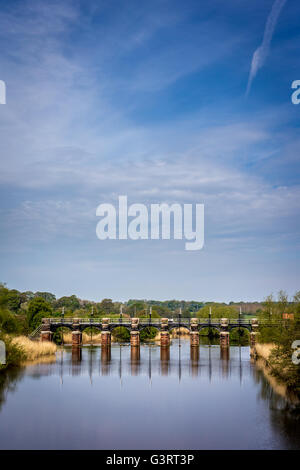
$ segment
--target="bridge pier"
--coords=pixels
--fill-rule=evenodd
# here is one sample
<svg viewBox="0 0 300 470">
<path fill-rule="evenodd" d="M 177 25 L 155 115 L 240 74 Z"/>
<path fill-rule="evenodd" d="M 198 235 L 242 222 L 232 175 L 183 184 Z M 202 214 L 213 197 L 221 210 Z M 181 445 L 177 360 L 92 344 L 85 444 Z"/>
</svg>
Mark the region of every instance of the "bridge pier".
<svg viewBox="0 0 300 470">
<path fill-rule="evenodd" d="M 169 347 L 170 345 L 170 335 L 169 331 L 161 331 L 160 336 L 160 343 L 161 347 Z"/>
<path fill-rule="evenodd" d="M 251 330 L 252 330 L 250 334 L 250 354 L 251 356 L 255 356 L 256 354 L 255 347 L 257 342 L 258 328 L 258 320 L 255 318 L 254 317 L 251 321 Z"/>
<path fill-rule="evenodd" d="M 228 323 L 228 319 L 226 318 L 221 318 L 220 324 L 221 328 L 220 337 L 220 347 L 223 348 L 228 348 L 230 344 L 229 340 Z"/>
<path fill-rule="evenodd" d="M 105 347 L 106 347 L 111 345 L 111 332 L 107 330 L 103 330 L 102 332 L 101 330 L 101 345 Z"/>
<path fill-rule="evenodd" d="M 52 341 L 53 334 L 51 330 L 50 321 L 50 319 L 45 319 L 47 318 L 43 319 L 42 320 L 41 342 L 48 341 Z"/>
<path fill-rule="evenodd" d="M 79 330 L 74 330 L 76 331 L 72 331 L 72 346 L 80 346 L 82 343 L 82 332 Z"/>
<path fill-rule="evenodd" d="M 140 345 L 140 332 L 135 330 L 134 330 L 130 332 L 130 343 L 132 347 L 136 347 Z"/>
<path fill-rule="evenodd" d="M 42 342 L 46 341 L 50 341 L 50 342 L 52 341 L 53 333 L 49 330 L 45 331 L 41 331 L 41 340 Z"/>
<path fill-rule="evenodd" d="M 199 346 L 199 332 L 197 331 L 190 331 L 190 343 L 191 347 Z"/>
</svg>

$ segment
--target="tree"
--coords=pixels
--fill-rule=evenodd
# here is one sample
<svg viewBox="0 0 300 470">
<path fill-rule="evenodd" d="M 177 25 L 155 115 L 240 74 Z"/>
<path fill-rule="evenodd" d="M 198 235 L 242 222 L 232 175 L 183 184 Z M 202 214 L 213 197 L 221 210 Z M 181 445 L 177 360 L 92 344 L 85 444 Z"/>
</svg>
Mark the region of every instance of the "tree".
<svg viewBox="0 0 300 470">
<path fill-rule="evenodd" d="M 271 315 L 275 313 L 275 304 L 273 294 L 271 294 L 267 296 L 263 302 L 264 311 L 262 311 L 270 317 L 271 317 Z"/>
<path fill-rule="evenodd" d="M 284 313 L 285 313 L 289 304 L 288 300 L 288 296 L 286 292 L 282 290 L 280 290 L 278 294 L 278 313 L 282 315 Z"/>
<path fill-rule="evenodd" d="M 15 313 L 17 313 L 18 309 L 20 308 L 21 302 L 21 296 L 20 292 L 14 289 L 10 290 L 8 290 L 6 297 L 7 305 L 9 309 Z"/>
<path fill-rule="evenodd" d="M 108 299 L 106 298 L 102 300 L 99 305 L 100 309 L 105 315 L 109 315 L 109 314 L 114 312 L 114 305 L 112 301 L 112 299 Z"/>
<path fill-rule="evenodd" d="M 56 300 L 56 296 L 54 294 L 47 292 L 36 292 L 34 295 L 34 297 L 40 297 L 42 298 L 51 304 L 53 304 Z"/>
<path fill-rule="evenodd" d="M 52 312 L 52 308 L 50 303 L 46 301 L 42 298 L 36 297 L 29 302 L 27 314 L 27 320 L 28 324 L 31 328 L 35 328 L 40 322 L 43 317 L 47 317 L 51 316 Z"/>
<path fill-rule="evenodd" d="M 59 308 L 64 307 L 71 310 L 72 312 L 81 307 L 79 300 L 75 295 L 70 295 L 72 296 L 64 296 L 58 299 L 55 303 L 55 308 Z"/>
</svg>

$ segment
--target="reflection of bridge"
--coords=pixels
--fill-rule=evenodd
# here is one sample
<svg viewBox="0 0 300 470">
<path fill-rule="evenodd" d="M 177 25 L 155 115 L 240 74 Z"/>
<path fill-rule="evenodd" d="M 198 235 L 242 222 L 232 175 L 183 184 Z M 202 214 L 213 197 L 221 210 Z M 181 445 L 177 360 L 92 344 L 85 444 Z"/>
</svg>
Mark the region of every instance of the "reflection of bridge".
<svg viewBox="0 0 300 470">
<path fill-rule="evenodd" d="M 144 329 L 149 327 L 156 328 L 160 333 L 160 343 L 162 347 L 169 346 L 170 342 L 170 333 L 173 329 L 184 328 L 188 330 L 190 337 L 191 346 L 199 346 L 199 333 L 203 328 L 216 329 L 220 332 L 220 343 L 222 347 L 229 347 L 229 331 L 235 328 L 246 328 L 250 333 L 250 342 L 253 347 L 258 327 L 258 319 L 245 320 L 241 318 L 237 319 L 230 319 L 224 318 L 218 319 L 204 318 L 206 319 L 190 318 L 179 318 L 175 320 L 166 318 L 153 319 L 127 318 L 120 317 L 119 319 L 101 318 L 43 318 L 41 328 L 41 341 L 51 341 L 54 332 L 61 328 L 69 328 L 72 332 L 72 344 L 78 346 L 82 344 L 82 333 L 85 329 L 90 328 L 98 329 L 101 333 L 101 345 L 111 345 L 111 334 L 115 328 L 124 327 L 130 332 L 130 342 L 132 346 L 138 346 L 140 343 L 140 332 Z"/>
<path fill-rule="evenodd" d="M 131 347 L 128 355 L 128 346 L 120 344 L 112 347 L 106 346 L 72 347 L 71 358 L 71 363 L 68 355 L 62 349 L 56 363 L 61 367 L 61 379 L 62 383 L 64 370 L 73 375 L 89 374 L 92 383 L 93 375 L 112 376 L 118 376 L 122 385 L 122 378 L 130 375 L 135 376 L 141 375 L 148 376 L 150 381 L 159 375 L 178 377 L 179 381 L 184 377 L 189 376 L 193 378 L 201 376 L 207 377 L 212 381 L 212 376 L 222 374 L 223 377 L 227 377 L 232 373 L 242 380 L 243 368 L 249 367 L 250 362 L 242 358 L 242 348 L 237 346 L 233 352 L 233 356 L 230 360 L 230 348 L 220 348 L 210 345 L 203 345 L 199 348 L 191 347 L 186 349 L 186 340 L 177 339 L 174 347 L 160 348 L 160 352 L 155 345 L 148 344 L 142 347 L 138 346 Z"/>
</svg>

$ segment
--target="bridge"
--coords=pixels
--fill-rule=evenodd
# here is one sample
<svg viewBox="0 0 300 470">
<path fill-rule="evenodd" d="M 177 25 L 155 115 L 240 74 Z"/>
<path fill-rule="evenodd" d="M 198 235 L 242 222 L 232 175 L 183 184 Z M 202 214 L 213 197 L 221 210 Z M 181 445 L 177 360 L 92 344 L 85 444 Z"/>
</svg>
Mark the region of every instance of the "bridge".
<svg viewBox="0 0 300 470">
<path fill-rule="evenodd" d="M 111 334 L 115 328 L 124 327 L 130 332 L 130 340 L 131 346 L 139 346 L 140 342 L 140 333 L 144 328 L 151 327 L 156 328 L 160 333 L 160 345 L 163 347 L 170 345 L 170 333 L 173 329 L 184 328 L 188 330 L 190 337 L 191 346 L 199 346 L 199 332 L 204 328 L 210 328 L 218 330 L 220 334 L 220 345 L 223 347 L 229 347 L 229 332 L 235 328 L 246 328 L 250 333 L 250 342 L 251 346 L 255 345 L 258 326 L 258 320 L 254 318 L 250 320 L 241 318 L 233 319 L 229 319 L 225 318 L 217 319 L 211 317 L 202 319 L 196 318 L 183 318 L 179 317 L 175 319 L 165 318 L 131 318 L 127 317 L 113 318 L 44 318 L 38 330 L 42 341 L 51 341 L 54 333 L 60 328 L 69 328 L 72 332 L 72 346 L 80 346 L 82 343 L 82 332 L 87 328 L 93 328 L 98 329 L 101 333 L 101 345 L 111 345 Z"/>
</svg>

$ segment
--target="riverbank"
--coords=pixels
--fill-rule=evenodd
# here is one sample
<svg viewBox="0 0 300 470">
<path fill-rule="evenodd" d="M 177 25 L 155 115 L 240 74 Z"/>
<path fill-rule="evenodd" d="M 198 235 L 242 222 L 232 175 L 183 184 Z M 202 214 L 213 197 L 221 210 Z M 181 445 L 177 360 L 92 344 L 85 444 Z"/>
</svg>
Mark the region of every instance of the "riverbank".
<svg viewBox="0 0 300 470">
<path fill-rule="evenodd" d="M 292 361 L 290 367 L 283 367 L 276 359 L 278 346 L 274 343 L 256 343 L 254 350 L 254 357 L 256 360 L 256 364 L 263 372 L 266 378 L 274 390 L 280 395 L 288 399 L 294 404 L 300 405 L 299 384 L 290 384 Z"/>
</svg>

